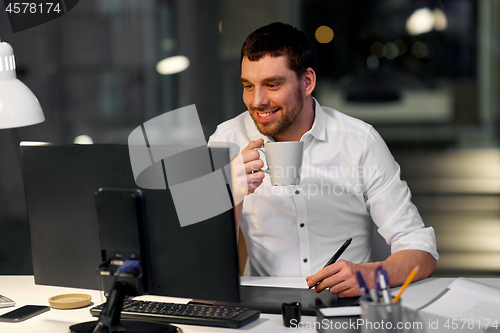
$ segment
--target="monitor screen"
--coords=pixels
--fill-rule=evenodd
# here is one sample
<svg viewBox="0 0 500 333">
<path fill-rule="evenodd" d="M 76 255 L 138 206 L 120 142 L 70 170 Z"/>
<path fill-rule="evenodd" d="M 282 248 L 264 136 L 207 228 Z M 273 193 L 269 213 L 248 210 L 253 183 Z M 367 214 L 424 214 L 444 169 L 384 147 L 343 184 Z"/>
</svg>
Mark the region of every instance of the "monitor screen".
<svg viewBox="0 0 500 333">
<path fill-rule="evenodd" d="M 101 261 L 95 194 L 99 188 L 138 189 L 131 166 L 128 145 L 80 145 L 41 143 L 21 143 L 21 150 L 25 190 L 33 256 L 33 267 L 36 284 L 95 289 L 99 289 L 96 270 Z M 168 188 L 161 190 L 140 189 L 144 197 L 149 248 L 152 285 L 151 293 L 157 295 L 235 302 L 239 300 L 239 276 L 235 224 L 232 209 L 201 222 L 181 227 L 171 193 Z M 229 162 L 229 151 L 225 148 L 211 148 L 213 171 Z M 193 201 L 192 209 L 197 210 L 197 204 Z M 207 190 L 206 197 L 212 194 Z"/>
</svg>

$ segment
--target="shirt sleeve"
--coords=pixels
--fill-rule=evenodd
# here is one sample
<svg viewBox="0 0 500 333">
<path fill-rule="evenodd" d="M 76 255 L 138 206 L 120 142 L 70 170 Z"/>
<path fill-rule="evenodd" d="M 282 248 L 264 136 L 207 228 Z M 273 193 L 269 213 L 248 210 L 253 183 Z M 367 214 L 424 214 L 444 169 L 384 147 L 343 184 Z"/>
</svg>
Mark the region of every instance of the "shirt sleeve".
<svg viewBox="0 0 500 333">
<path fill-rule="evenodd" d="M 217 142 L 226 142 L 224 141 L 228 139 L 225 139 L 221 133 L 222 131 L 217 127 L 216 131 L 210 136 L 208 142 L 208 146 L 210 147 L 212 143 Z"/>
<path fill-rule="evenodd" d="M 411 193 L 405 181 L 401 180 L 399 167 L 381 136 L 372 128 L 367 137 L 367 145 L 361 163 L 363 181 L 365 185 L 366 203 L 373 220 L 378 227 L 378 231 L 390 246 L 392 254 L 400 250 L 413 249 L 421 250 L 429 253 L 437 260 L 439 256 L 437 250 L 434 229 L 430 227 L 425 227 L 417 208 L 411 201 Z"/>
</svg>

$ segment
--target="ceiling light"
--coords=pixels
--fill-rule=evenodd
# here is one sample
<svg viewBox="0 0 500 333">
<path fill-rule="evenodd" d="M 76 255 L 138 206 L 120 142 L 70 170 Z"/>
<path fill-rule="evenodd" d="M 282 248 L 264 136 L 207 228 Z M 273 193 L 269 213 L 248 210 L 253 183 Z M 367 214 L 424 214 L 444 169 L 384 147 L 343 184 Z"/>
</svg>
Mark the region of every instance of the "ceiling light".
<svg viewBox="0 0 500 333">
<path fill-rule="evenodd" d="M 185 70 L 189 67 L 190 63 L 189 59 L 184 56 L 180 55 L 178 56 L 174 56 L 161 60 L 156 66 L 157 72 L 163 75 L 175 74 L 181 72 Z"/>
<path fill-rule="evenodd" d="M 417 35 L 429 32 L 433 29 L 434 25 L 434 14 L 430 9 L 426 7 L 427 8 L 422 8 L 415 11 L 408 19 L 406 23 L 406 27 L 407 31 L 410 35 Z"/>
</svg>

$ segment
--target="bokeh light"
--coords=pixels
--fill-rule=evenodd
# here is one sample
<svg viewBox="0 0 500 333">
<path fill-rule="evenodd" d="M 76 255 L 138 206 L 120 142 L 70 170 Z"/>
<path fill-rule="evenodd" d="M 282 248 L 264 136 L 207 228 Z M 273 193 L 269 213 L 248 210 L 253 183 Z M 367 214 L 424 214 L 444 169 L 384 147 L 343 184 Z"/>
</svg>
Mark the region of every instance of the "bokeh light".
<svg viewBox="0 0 500 333">
<path fill-rule="evenodd" d="M 88 145 L 89 144 L 93 144 L 93 139 L 88 135 L 82 134 L 84 135 L 79 135 L 74 139 L 73 143 L 76 144 L 84 144 Z"/>
<path fill-rule="evenodd" d="M 173 74 L 178 73 L 183 71 L 189 67 L 190 63 L 189 59 L 185 56 L 179 55 L 180 56 L 175 56 L 164 59 L 159 62 L 156 67 L 157 72 L 163 75 Z"/>
<path fill-rule="evenodd" d="M 334 37 L 334 32 L 330 27 L 323 25 L 319 27 L 318 27 L 315 32 L 315 36 L 316 40 L 320 43 L 328 43 L 332 41 Z"/>
</svg>

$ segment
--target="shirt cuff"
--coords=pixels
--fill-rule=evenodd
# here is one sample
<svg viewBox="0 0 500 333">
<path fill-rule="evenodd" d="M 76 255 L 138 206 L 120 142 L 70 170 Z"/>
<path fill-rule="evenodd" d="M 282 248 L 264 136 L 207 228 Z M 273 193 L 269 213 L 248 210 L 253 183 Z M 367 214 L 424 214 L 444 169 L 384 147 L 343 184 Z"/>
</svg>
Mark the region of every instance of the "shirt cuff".
<svg viewBox="0 0 500 333">
<path fill-rule="evenodd" d="M 412 231 L 411 233 L 403 236 L 392 242 L 391 247 L 391 254 L 402 250 L 421 250 L 430 254 L 438 261 L 439 255 L 437 250 L 435 234 L 434 230 L 431 226 L 426 228 L 423 228 Z"/>
</svg>

